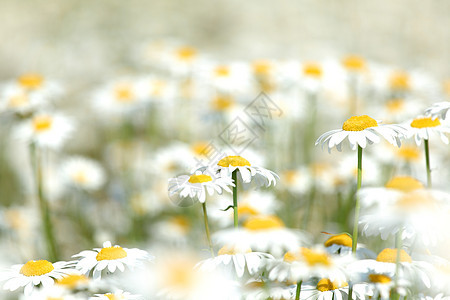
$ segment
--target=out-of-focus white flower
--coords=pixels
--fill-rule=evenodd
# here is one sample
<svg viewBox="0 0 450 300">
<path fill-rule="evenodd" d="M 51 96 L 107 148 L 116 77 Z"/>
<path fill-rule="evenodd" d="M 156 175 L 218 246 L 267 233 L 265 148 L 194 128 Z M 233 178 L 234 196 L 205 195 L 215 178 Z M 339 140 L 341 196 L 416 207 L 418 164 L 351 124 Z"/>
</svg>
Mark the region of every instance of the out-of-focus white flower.
<svg viewBox="0 0 450 300">
<path fill-rule="evenodd" d="M 450 133 L 450 128 L 446 125 L 441 124 L 439 118 L 432 119 L 431 117 L 418 117 L 407 123 L 405 123 L 405 127 L 406 125 L 408 130 L 407 137 L 410 138 L 414 136 L 415 141 L 418 146 L 422 144 L 422 140 L 429 140 L 432 133 L 440 136 L 441 140 L 446 144 L 450 143 L 449 142 L 449 138 L 444 134 Z"/>
<path fill-rule="evenodd" d="M 100 294 L 95 294 L 95 297 L 90 297 L 89 300 L 120 300 L 137 299 L 141 299 L 143 298 L 139 295 L 134 295 L 128 292 L 124 292 L 123 290 L 118 290 L 112 293 Z"/>
<path fill-rule="evenodd" d="M 351 236 L 345 233 L 339 234 L 333 235 L 324 242 L 324 245 L 329 253 L 336 255 L 352 255 L 352 240 Z M 358 243 L 357 249 L 355 255 L 356 257 L 361 258 L 375 258 L 375 253 L 368 249 Z"/>
<path fill-rule="evenodd" d="M 289 284 L 285 283 L 272 282 L 268 281 L 263 282 L 259 281 L 251 281 L 245 285 L 243 292 L 245 300 L 263 300 L 270 299 L 277 300 L 292 299 L 295 297 L 296 285 Z"/>
<path fill-rule="evenodd" d="M 154 259 L 146 251 L 135 248 L 132 249 L 124 248 L 118 245 L 112 246 L 111 242 L 108 241 L 103 244 L 103 248 L 94 248 L 94 250 L 86 250 L 72 256 L 76 258 L 80 258 L 75 267 L 83 273 L 88 275 L 93 269 L 93 275 L 94 279 L 99 279 L 103 270 L 107 269 L 111 273 L 115 272 L 118 268 L 122 273 L 125 269 L 125 265 L 131 268 L 138 266 L 144 261 Z"/>
<path fill-rule="evenodd" d="M 39 94 L 32 93 L 16 85 L 7 85 L 1 90 L 0 95 L 0 112 L 13 112 L 23 114 L 29 113 L 36 110 L 42 108 L 46 104 L 46 100 Z"/>
<path fill-rule="evenodd" d="M 89 191 L 93 191 L 97 190 L 102 187 L 105 182 L 106 178 L 104 170 L 100 164 L 93 160 L 82 157 L 75 156 L 77 157 L 71 157 L 62 163 L 61 170 L 61 175 L 66 185 L 77 188 L 82 189 Z"/>
<path fill-rule="evenodd" d="M 301 291 L 301 295 L 302 299 L 321 300 L 338 300 L 347 299 L 349 290 L 348 282 L 343 282 L 339 283 L 331 280 L 327 278 L 322 278 L 315 285 L 310 281 L 302 285 Z M 366 296 L 371 296 L 371 294 L 367 287 L 367 284 L 354 284 L 352 288 L 352 299 L 365 299 Z"/>
<path fill-rule="evenodd" d="M 435 103 L 430 107 L 425 110 L 425 114 L 431 116 L 432 119 L 437 118 L 442 119 L 440 120 L 445 120 L 448 112 L 450 109 L 450 102 L 446 101 L 442 102 L 439 102 Z"/>
</svg>

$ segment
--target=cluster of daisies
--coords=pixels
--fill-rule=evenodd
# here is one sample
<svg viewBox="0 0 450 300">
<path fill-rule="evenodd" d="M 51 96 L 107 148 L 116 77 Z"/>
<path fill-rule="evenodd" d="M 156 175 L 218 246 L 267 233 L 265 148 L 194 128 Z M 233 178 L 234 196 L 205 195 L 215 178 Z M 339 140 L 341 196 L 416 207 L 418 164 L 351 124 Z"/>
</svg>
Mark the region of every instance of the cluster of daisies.
<svg viewBox="0 0 450 300">
<path fill-rule="evenodd" d="M 0 85 L 0 169 L 2 197 L 0 210 L 1 276 L 5 292 L 0 297 L 7 299 L 264 299 L 450 299 L 449 217 L 448 162 L 450 81 L 438 80 L 423 71 L 405 70 L 371 61 L 357 55 L 316 61 L 258 59 L 253 61 L 217 61 L 193 47 L 172 41 L 155 41 L 133 52 L 127 66 L 117 66 L 118 70 L 136 70 L 123 77 L 106 77 L 100 86 L 81 81 L 66 85 L 37 73 L 23 74 Z M 108 240 L 138 247 L 130 249 L 112 245 Z M 103 247 L 81 252 L 102 243 Z M 319 150 L 315 145 L 327 149 L 331 154 Z M 257 101 L 261 91 L 265 102 Z M 27 263 L 8 267 L 17 262 Z"/>
</svg>

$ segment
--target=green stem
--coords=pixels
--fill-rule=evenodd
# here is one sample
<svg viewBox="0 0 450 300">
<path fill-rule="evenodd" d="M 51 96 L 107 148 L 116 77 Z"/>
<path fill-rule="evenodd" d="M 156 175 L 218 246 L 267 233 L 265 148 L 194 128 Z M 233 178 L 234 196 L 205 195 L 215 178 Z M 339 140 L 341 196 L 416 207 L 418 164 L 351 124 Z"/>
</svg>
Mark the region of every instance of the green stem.
<svg viewBox="0 0 450 300">
<path fill-rule="evenodd" d="M 237 171 L 238 171 L 237 169 L 232 172 L 232 177 L 234 185 L 233 190 L 233 201 L 234 219 L 234 227 L 237 228 L 238 228 L 238 212 L 237 193 Z"/>
<path fill-rule="evenodd" d="M 358 165 L 357 184 L 355 204 L 354 210 L 355 208 L 354 223 L 353 231 L 352 246 L 352 252 L 355 253 L 356 251 L 357 246 L 358 230 L 358 223 L 360 207 L 360 203 L 359 199 L 358 192 L 361 187 L 362 177 L 362 151 L 363 151 L 362 147 L 358 145 Z"/>
<path fill-rule="evenodd" d="M 395 240 L 396 245 L 395 245 L 397 249 L 396 260 L 395 276 L 394 283 L 395 292 L 393 296 L 393 299 L 398 299 L 400 298 L 400 294 L 398 292 L 399 271 L 400 266 L 400 262 L 402 245 L 402 228 L 397 232 L 396 237 L 396 242 Z"/>
<path fill-rule="evenodd" d="M 301 280 L 297 283 L 296 294 L 295 300 L 299 300 L 300 298 L 300 294 L 301 290 L 302 280 Z"/>
<path fill-rule="evenodd" d="M 205 229 L 208 242 L 210 250 L 212 257 L 216 257 L 215 256 L 214 252 L 210 235 L 210 231 L 209 229 L 207 211 L 206 206 L 206 202 L 203 202 L 202 205 L 204 221 Z"/>
<path fill-rule="evenodd" d="M 349 282 L 349 289 L 348 298 L 346 299 L 351 300 L 352 300 L 352 298 L 353 286 L 351 282 Z"/>
<path fill-rule="evenodd" d="M 429 141 L 425 139 L 424 138 L 425 156 L 426 162 L 427 180 L 427 187 L 430 188 L 431 188 L 432 184 L 431 177 L 430 160 L 429 153 Z"/>
<path fill-rule="evenodd" d="M 35 145 L 31 145 L 31 151 L 34 158 L 34 169 L 36 180 L 37 189 L 38 195 L 39 206 L 41 214 L 43 230 L 47 246 L 48 256 L 50 261 L 54 262 L 58 260 L 58 253 L 51 220 L 50 213 L 49 205 L 46 199 L 44 194 L 43 181 L 43 176 L 42 172 L 41 157 L 39 151 Z"/>
</svg>

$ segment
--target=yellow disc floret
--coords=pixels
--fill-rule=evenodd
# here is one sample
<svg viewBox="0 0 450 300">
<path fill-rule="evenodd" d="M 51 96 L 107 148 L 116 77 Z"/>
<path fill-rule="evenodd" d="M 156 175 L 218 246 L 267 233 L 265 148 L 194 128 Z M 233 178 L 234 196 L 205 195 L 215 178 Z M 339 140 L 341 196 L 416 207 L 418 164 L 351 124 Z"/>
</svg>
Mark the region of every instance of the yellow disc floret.
<svg viewBox="0 0 450 300">
<path fill-rule="evenodd" d="M 215 75 L 218 77 L 226 77 L 230 75 L 230 71 L 229 67 L 225 65 L 220 65 L 222 66 L 217 66 L 215 69 Z"/>
<path fill-rule="evenodd" d="M 46 260 L 41 260 L 33 261 L 35 260 L 31 260 L 22 266 L 19 272 L 21 274 L 28 277 L 35 276 L 40 276 L 49 273 L 54 270 L 54 268 L 53 264 Z"/>
<path fill-rule="evenodd" d="M 255 216 L 251 217 L 243 224 L 244 228 L 251 230 L 267 230 L 279 228 L 283 228 L 284 224 L 281 219 L 280 219 L 276 216 Z"/>
<path fill-rule="evenodd" d="M 355 55 L 350 55 L 343 59 L 342 63 L 345 68 L 351 71 L 362 71 L 365 67 L 365 62 L 363 58 L 359 56 Z"/>
<path fill-rule="evenodd" d="M 37 116 L 33 118 L 32 123 L 34 130 L 34 131 L 38 132 L 42 132 L 50 129 L 52 125 L 53 121 L 53 120 L 50 116 L 44 115 L 40 116 Z"/>
<path fill-rule="evenodd" d="M 334 282 L 333 283 L 330 279 L 324 278 L 318 282 L 318 283 L 316 287 L 318 291 L 324 292 L 338 289 L 343 287 L 348 286 L 348 283 L 344 282 L 339 285 L 336 281 Z"/>
<path fill-rule="evenodd" d="M 118 246 L 113 246 L 115 247 L 110 247 L 102 248 L 96 257 L 97 261 L 108 260 L 114 260 L 121 259 L 127 257 L 127 253 L 122 247 Z"/>
<path fill-rule="evenodd" d="M 329 238 L 324 244 L 325 247 L 328 247 L 335 244 L 336 245 L 341 245 L 347 247 L 352 247 L 352 238 L 347 234 L 344 233 L 342 234 L 335 235 Z"/>
<path fill-rule="evenodd" d="M 416 146 L 409 146 L 405 145 L 398 149 L 398 151 L 396 153 L 400 158 L 405 160 L 408 161 L 416 161 L 420 159 L 420 154 L 421 154 L 419 150 Z"/>
<path fill-rule="evenodd" d="M 308 248 L 301 248 L 301 253 L 303 257 L 303 258 L 309 266 L 313 266 L 320 265 L 329 266 L 332 264 L 329 255 L 323 252 L 319 252 Z"/>
<path fill-rule="evenodd" d="M 366 115 L 361 115 L 363 116 L 353 116 L 344 122 L 342 129 L 346 131 L 361 131 L 367 128 L 373 127 L 377 127 L 378 125 L 377 121 L 370 117 Z"/>
<path fill-rule="evenodd" d="M 405 192 L 411 192 L 411 191 L 424 188 L 423 184 L 418 180 L 412 177 L 406 176 L 399 176 L 393 178 L 386 183 L 384 187 L 399 190 Z"/>
<path fill-rule="evenodd" d="M 395 90 L 408 90 L 410 87 L 410 81 L 409 76 L 406 72 L 402 71 L 397 71 L 392 74 L 389 81 L 390 87 Z"/>
<path fill-rule="evenodd" d="M 72 274 L 58 280 L 57 283 L 58 284 L 66 287 L 70 289 L 73 289 L 82 284 L 84 284 L 88 283 L 89 279 L 84 275 L 80 274 Z"/>
<path fill-rule="evenodd" d="M 392 263 L 396 263 L 397 255 L 397 249 L 387 248 L 386 248 L 379 253 L 376 259 L 377 261 L 382 262 Z M 402 249 L 401 248 L 400 255 L 400 262 L 407 262 L 411 263 L 412 262 L 412 258 Z"/>
<path fill-rule="evenodd" d="M 387 283 L 391 282 L 391 278 L 389 276 L 381 274 L 369 274 L 369 280 L 373 283 Z"/>
<path fill-rule="evenodd" d="M 236 167 L 251 166 L 251 164 L 244 158 L 240 156 L 228 156 L 223 158 L 218 162 L 218 166 L 224 167 L 228 167 L 231 166 Z"/>
<path fill-rule="evenodd" d="M 29 89 L 36 89 L 42 86 L 44 79 L 41 75 L 37 74 L 27 74 L 20 76 L 18 79 L 19 84 L 23 87 Z"/>
<path fill-rule="evenodd" d="M 303 67 L 303 72 L 305 76 L 313 77 L 316 78 L 320 78 L 322 75 L 322 70 L 320 66 L 316 63 L 306 63 Z"/>
<path fill-rule="evenodd" d="M 252 66 L 253 68 L 253 70 L 256 75 L 260 75 L 265 76 L 269 74 L 272 67 L 270 61 L 264 60 L 260 60 L 253 62 Z"/>
<path fill-rule="evenodd" d="M 111 293 L 108 293 L 103 295 L 106 296 L 107 299 L 112 300 L 119 300 L 119 299 L 116 295 Z"/>
<path fill-rule="evenodd" d="M 130 102 L 134 100 L 134 94 L 131 85 L 127 84 L 120 84 L 115 87 L 114 92 L 116 100 L 120 102 Z"/>
<path fill-rule="evenodd" d="M 441 125 L 440 120 L 437 118 L 433 119 L 430 117 L 425 117 L 423 118 L 419 118 L 415 119 L 411 122 L 410 126 L 416 128 L 422 128 L 435 127 Z"/>
<path fill-rule="evenodd" d="M 212 181 L 212 177 L 208 175 L 204 174 L 201 174 L 197 175 L 191 175 L 188 181 L 191 183 L 201 183 L 208 182 Z"/>
<path fill-rule="evenodd" d="M 221 248 L 218 252 L 218 255 L 233 255 L 241 253 L 250 253 L 253 251 L 249 248 L 243 248 L 241 249 L 235 246 L 233 246 L 225 245 L 225 246 Z"/>
<path fill-rule="evenodd" d="M 231 97 L 227 97 L 219 96 L 215 98 L 214 98 L 211 103 L 211 108 L 216 111 L 225 111 L 233 107 L 234 103 L 235 103 L 233 99 Z"/>
<path fill-rule="evenodd" d="M 196 57 L 197 52 L 196 49 L 193 48 L 188 46 L 186 46 L 178 49 L 176 53 L 180 60 L 189 61 Z"/>
</svg>

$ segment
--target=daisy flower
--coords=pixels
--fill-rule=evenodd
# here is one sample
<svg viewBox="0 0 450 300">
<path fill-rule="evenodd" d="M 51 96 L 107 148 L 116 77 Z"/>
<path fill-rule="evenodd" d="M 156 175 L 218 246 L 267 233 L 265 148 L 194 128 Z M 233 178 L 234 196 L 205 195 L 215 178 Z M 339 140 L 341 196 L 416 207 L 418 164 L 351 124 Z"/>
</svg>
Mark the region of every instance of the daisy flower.
<svg viewBox="0 0 450 300">
<path fill-rule="evenodd" d="M 56 285 L 57 286 L 64 288 L 62 289 L 70 290 L 81 289 L 85 288 L 89 285 L 90 281 L 89 278 L 80 272 L 76 271 L 75 271 L 57 280 Z"/>
<path fill-rule="evenodd" d="M 329 253 L 337 255 L 350 255 L 352 252 L 352 239 L 350 235 L 346 233 L 339 234 L 333 235 L 327 239 L 324 243 L 325 248 Z M 362 245 L 357 245 L 359 246 L 356 251 L 356 257 L 361 258 L 374 258 L 375 254 L 370 250 L 366 248 L 362 247 Z"/>
<path fill-rule="evenodd" d="M 367 144 L 380 143 L 380 136 L 384 138 L 393 145 L 400 147 L 401 144 L 400 139 L 406 134 L 406 129 L 400 125 L 388 124 L 383 125 L 374 119 L 366 115 L 354 116 L 344 122 L 342 129 L 338 129 L 327 132 L 321 135 L 316 141 L 315 145 L 321 144 L 322 146 L 327 144 L 329 153 L 334 146 L 339 151 L 341 151 L 343 141 L 347 138 L 352 150 L 355 150 L 358 146 L 364 149 Z"/>
<path fill-rule="evenodd" d="M 106 181 L 105 172 L 101 165 L 93 160 L 82 157 L 76 156 L 67 159 L 62 165 L 61 170 L 61 175 L 65 183 L 69 186 L 76 188 L 83 189 L 89 191 L 94 191 L 100 189 L 105 182 Z"/>
<path fill-rule="evenodd" d="M 90 297 L 89 300 L 120 300 L 137 299 L 141 299 L 143 298 L 139 295 L 134 295 L 128 292 L 124 292 L 123 290 L 118 290 L 113 293 L 99 294 L 95 294 L 95 297 Z"/>
<path fill-rule="evenodd" d="M 193 199 L 197 199 L 203 204 L 206 200 L 206 192 L 211 196 L 216 192 L 221 195 L 224 190 L 231 193 L 229 186 L 234 186 L 234 185 L 230 177 L 216 177 L 205 174 L 199 171 L 198 171 L 191 175 L 184 175 L 169 179 L 169 197 L 177 193 L 184 198 L 189 197 Z"/>
<path fill-rule="evenodd" d="M 64 262 L 64 261 L 53 263 L 46 260 L 31 260 L 24 264 L 12 266 L 10 271 L 8 271 L 2 274 L 1 279 L 6 281 L 3 287 L 6 290 L 14 291 L 20 287 L 25 287 L 24 291 L 25 295 L 30 295 L 35 287 L 41 284 L 45 288 L 53 285 L 55 281 L 69 274 L 73 271 L 73 262 Z"/>
<path fill-rule="evenodd" d="M 197 266 L 200 270 L 207 271 L 215 270 L 217 268 L 229 269 L 240 278 L 247 274 L 251 276 L 259 275 L 265 265 L 267 260 L 274 259 L 272 255 L 260 252 L 252 252 L 250 248 L 245 249 L 241 249 L 235 246 L 224 246 L 219 251 L 217 257 L 211 258 L 200 262 Z"/>
<path fill-rule="evenodd" d="M 282 283 L 267 281 L 251 281 L 245 285 L 243 292 L 245 300 L 264 300 L 268 299 L 277 300 L 294 299 L 296 286 L 288 283 Z"/>
<path fill-rule="evenodd" d="M 38 94 L 43 97 L 54 97 L 60 94 L 62 90 L 61 86 L 57 83 L 53 81 L 46 78 L 40 74 L 36 73 L 27 73 L 23 74 L 17 78 L 14 84 L 19 87 L 31 93 Z"/>
<path fill-rule="evenodd" d="M 73 123 L 69 118 L 57 113 L 45 113 L 41 112 L 34 115 L 31 119 L 26 121 L 18 126 L 15 132 L 16 137 L 29 143 L 33 143 L 40 147 L 54 149 L 59 149 L 74 131 L 74 127 Z"/>
<path fill-rule="evenodd" d="M 11 112 L 22 114 L 26 114 L 32 112 L 38 108 L 43 107 L 46 102 L 44 98 L 40 94 L 31 93 L 24 89 L 15 85 L 7 85 L 1 90 L 0 97 L 0 111 Z"/>
<path fill-rule="evenodd" d="M 85 250 L 73 256 L 73 257 L 81 259 L 76 264 L 75 268 L 79 270 L 84 274 L 89 274 L 93 269 L 93 275 L 94 279 L 100 279 L 102 271 L 106 269 L 112 273 L 117 269 L 123 272 L 125 268 L 125 265 L 132 268 L 141 264 L 141 261 L 150 260 L 154 258 L 145 251 L 136 248 L 130 249 L 121 247 L 117 245 L 113 246 L 110 241 L 103 242 L 103 248 L 94 248 L 94 250 Z"/>
<path fill-rule="evenodd" d="M 368 272 L 363 280 L 368 283 L 368 288 L 371 292 L 373 298 L 376 299 L 388 300 L 391 296 L 391 291 L 395 290 L 400 296 L 405 296 L 407 292 L 406 288 L 409 284 L 408 280 L 401 278 L 399 279 L 396 284 L 394 279 L 392 273 L 372 273 Z"/>
<path fill-rule="evenodd" d="M 431 116 L 432 119 L 438 118 L 442 120 L 445 120 L 448 112 L 450 109 L 450 102 L 446 101 L 442 102 L 439 102 L 435 103 L 430 107 L 425 110 L 425 113 L 427 116 Z"/>
<path fill-rule="evenodd" d="M 347 282 L 343 282 L 339 283 L 331 280 L 327 278 L 322 278 L 316 284 L 312 284 L 312 282 L 306 283 L 302 286 L 301 293 L 301 299 L 322 300 L 340 300 L 347 299 L 349 291 L 349 287 Z M 368 293 L 367 284 L 353 284 L 352 299 L 365 299 L 365 296 L 372 296 Z"/>
<path fill-rule="evenodd" d="M 440 118 L 436 118 L 420 116 L 412 120 L 407 123 L 408 129 L 407 137 L 410 138 L 414 136 L 414 139 L 417 145 L 420 146 L 423 140 L 428 141 L 431 135 L 435 134 L 439 135 L 441 139 L 445 144 L 449 144 L 449 140 L 445 134 L 450 132 L 450 128 L 446 125 L 441 124 Z"/>
</svg>

